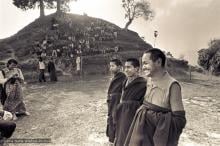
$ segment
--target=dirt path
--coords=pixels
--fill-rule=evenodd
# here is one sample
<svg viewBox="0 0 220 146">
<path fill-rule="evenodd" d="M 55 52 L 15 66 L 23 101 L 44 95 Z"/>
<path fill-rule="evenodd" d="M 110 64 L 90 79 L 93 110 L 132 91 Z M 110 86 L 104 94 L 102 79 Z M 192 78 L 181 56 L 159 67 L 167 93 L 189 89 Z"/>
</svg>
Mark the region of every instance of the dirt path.
<svg viewBox="0 0 220 146">
<path fill-rule="evenodd" d="M 17 121 L 18 127 L 12 138 L 28 138 L 32 139 L 37 138 L 52 138 L 52 145 L 56 144 L 57 145 L 91 145 L 97 146 L 100 145 L 104 145 L 108 141 L 104 138 L 105 134 L 106 114 L 105 93 L 106 86 L 101 86 L 97 92 L 97 82 L 93 81 L 77 81 L 65 83 L 61 82 L 54 84 L 45 84 L 29 85 L 24 91 L 26 95 L 26 103 L 31 115 L 30 117 L 22 117 Z M 106 83 L 105 79 L 97 81 L 102 85 Z M 18 144 L 21 145 L 39 145 L 37 144 Z M 19 145 L 17 144 L 9 144 L 12 145 Z"/>
<path fill-rule="evenodd" d="M 48 146 L 53 145 L 62 146 L 103 146 L 107 145 L 107 138 L 105 137 L 106 115 L 107 107 L 105 102 L 108 77 L 103 77 L 100 79 L 95 78 L 82 81 L 77 81 L 59 82 L 55 84 L 45 83 L 47 84 L 36 84 L 26 85 L 24 90 L 27 107 L 31 113 L 31 117 L 21 117 L 17 122 L 17 128 L 12 138 L 27 138 L 31 139 L 38 138 L 51 138 L 52 144 L 9 144 L 12 146 L 42 146 Z M 207 85 L 202 82 L 196 83 L 192 83 L 182 82 L 183 87 L 184 103 L 187 114 L 188 123 L 180 140 L 180 146 L 220 146 L 220 121 L 219 117 L 220 113 L 220 98 L 219 93 L 220 85 L 218 81 L 213 85 Z"/>
<path fill-rule="evenodd" d="M 191 146 L 219 146 L 220 144 L 220 91 L 219 93 L 220 85 L 220 79 L 218 78 L 213 79 L 215 80 L 210 80 L 205 76 L 198 76 L 198 78 L 196 78 L 190 83 L 184 82 L 182 83 L 183 89 L 182 94 L 183 92 L 184 102 L 185 107 L 187 114 L 187 124 L 183 134 L 181 138 L 181 141 L 182 145 Z"/>
</svg>

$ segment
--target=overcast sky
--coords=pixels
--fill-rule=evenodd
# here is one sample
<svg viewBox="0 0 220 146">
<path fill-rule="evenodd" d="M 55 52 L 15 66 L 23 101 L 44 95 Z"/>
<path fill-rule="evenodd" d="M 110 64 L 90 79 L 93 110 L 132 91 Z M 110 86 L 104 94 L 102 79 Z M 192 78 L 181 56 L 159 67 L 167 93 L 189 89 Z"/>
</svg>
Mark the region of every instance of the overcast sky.
<svg viewBox="0 0 220 146">
<path fill-rule="evenodd" d="M 155 18 L 151 21 L 145 21 L 142 19 L 136 19 L 128 29 L 138 32 L 140 36 L 144 36 L 146 41 L 154 45 L 154 38 L 153 34 L 156 29 L 159 34 L 156 43 L 156 47 L 169 51 L 178 59 L 182 54 L 192 64 L 197 64 L 197 51 L 202 48 L 206 48 L 208 43 L 211 39 L 218 38 L 220 39 L 220 0 L 149 0 L 156 14 Z M 83 12 L 87 13 L 89 16 L 101 18 L 116 24 L 123 28 L 126 22 L 124 18 L 124 12 L 121 6 L 121 0 L 78 0 L 78 2 L 72 2 L 70 6 L 71 8 L 71 13 L 83 14 Z M 39 9 L 24 11 L 18 9 L 12 4 L 12 0 L 0 0 L 0 39 L 8 37 L 14 34 L 25 26 L 39 17 Z M 45 12 L 47 14 L 55 12 L 50 10 Z"/>
</svg>

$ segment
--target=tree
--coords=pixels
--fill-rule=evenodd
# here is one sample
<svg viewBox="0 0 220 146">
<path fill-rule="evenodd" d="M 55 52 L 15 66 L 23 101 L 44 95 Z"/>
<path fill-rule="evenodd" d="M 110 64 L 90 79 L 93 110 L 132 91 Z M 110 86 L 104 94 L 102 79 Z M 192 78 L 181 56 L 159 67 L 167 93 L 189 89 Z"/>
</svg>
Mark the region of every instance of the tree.
<svg viewBox="0 0 220 146">
<path fill-rule="evenodd" d="M 50 9 L 53 8 L 54 8 L 54 4 L 53 0 L 13 0 L 13 4 L 17 7 L 25 11 L 29 9 L 35 9 L 36 7 L 36 6 L 40 8 L 40 17 L 46 16 L 45 15 L 44 11 L 45 7 Z"/>
<path fill-rule="evenodd" d="M 127 30 L 129 26 L 133 21 L 136 18 L 142 17 L 146 20 L 151 20 L 154 16 L 153 10 L 151 10 L 150 5 L 150 3 L 145 0 L 138 1 L 136 0 L 122 0 L 122 7 L 124 8 L 125 12 L 125 19 L 128 19 L 127 24 L 126 22 L 125 29 Z"/>
<path fill-rule="evenodd" d="M 45 8 L 50 9 L 52 9 L 57 8 L 57 12 L 59 13 L 63 11 L 65 12 L 70 10 L 69 5 L 68 5 L 70 1 L 74 1 L 72 0 L 13 0 L 13 4 L 17 7 L 25 11 L 29 9 L 35 9 L 36 7 L 36 6 L 40 8 L 40 17 L 42 17 L 46 14 L 44 12 Z M 77 0 L 73 0 L 75 1 Z"/>
<path fill-rule="evenodd" d="M 202 49 L 198 51 L 198 64 L 206 70 L 210 70 L 212 68 L 214 73 L 216 73 L 220 71 L 220 40 L 214 39 L 216 40 L 211 40 L 209 43 L 209 47 L 207 48 Z"/>
<path fill-rule="evenodd" d="M 69 5 L 68 4 L 72 1 L 78 1 L 76 0 L 55 0 L 57 4 L 56 9 L 57 7 L 57 13 L 70 11 Z"/>
</svg>

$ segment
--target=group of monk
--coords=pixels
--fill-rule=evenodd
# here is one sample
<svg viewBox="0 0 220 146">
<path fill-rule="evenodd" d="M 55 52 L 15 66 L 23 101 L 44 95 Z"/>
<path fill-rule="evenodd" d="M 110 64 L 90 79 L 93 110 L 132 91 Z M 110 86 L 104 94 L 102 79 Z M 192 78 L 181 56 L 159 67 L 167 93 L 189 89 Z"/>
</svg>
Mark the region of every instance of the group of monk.
<svg viewBox="0 0 220 146">
<path fill-rule="evenodd" d="M 154 48 L 144 52 L 142 59 L 142 66 L 140 64 L 139 60 L 135 58 L 131 58 L 127 59 L 124 65 L 124 71 L 122 72 L 123 65 L 121 61 L 117 59 L 110 60 L 110 70 L 112 73 L 113 77 L 110 83 L 107 100 L 108 109 L 107 128 L 106 133 L 109 140 L 109 145 L 114 146 L 177 146 L 182 131 L 186 124 L 185 112 L 182 100 L 181 87 L 180 83 L 170 75 L 166 69 L 166 56 L 160 49 Z M 142 74 L 140 71 L 142 67 Z"/>
</svg>

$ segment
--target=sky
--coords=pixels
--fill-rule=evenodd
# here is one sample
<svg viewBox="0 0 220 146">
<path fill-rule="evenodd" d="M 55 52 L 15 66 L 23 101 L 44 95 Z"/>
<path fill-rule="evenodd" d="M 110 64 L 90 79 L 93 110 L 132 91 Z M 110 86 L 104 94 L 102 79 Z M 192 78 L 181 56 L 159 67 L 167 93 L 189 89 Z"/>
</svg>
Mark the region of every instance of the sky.
<svg viewBox="0 0 220 146">
<path fill-rule="evenodd" d="M 207 48 L 208 42 L 213 39 L 220 39 L 220 0 L 148 0 L 150 3 L 152 8 L 155 12 L 155 18 L 151 21 L 146 21 L 142 18 L 136 19 L 128 28 L 137 32 L 140 36 L 145 38 L 145 41 L 153 45 L 154 45 L 154 31 L 158 30 L 158 36 L 155 43 L 155 47 L 159 48 L 166 51 L 170 51 L 174 57 L 178 58 L 181 56 L 188 60 L 190 64 L 195 65 L 197 64 L 197 51 L 203 48 Z M 79 0 L 76 2 L 71 2 L 70 6 L 71 10 L 70 13 L 82 14 L 86 13 L 90 16 L 104 19 L 117 25 L 122 28 L 123 28 L 126 22 L 124 18 L 124 11 L 121 4 L 121 0 Z M 39 17 L 39 9 L 24 11 L 17 8 L 12 4 L 12 0 L 0 0 L 0 39 L 6 38 L 16 33 L 31 22 Z M 55 12 L 55 10 L 46 10 L 46 15 Z"/>
</svg>

